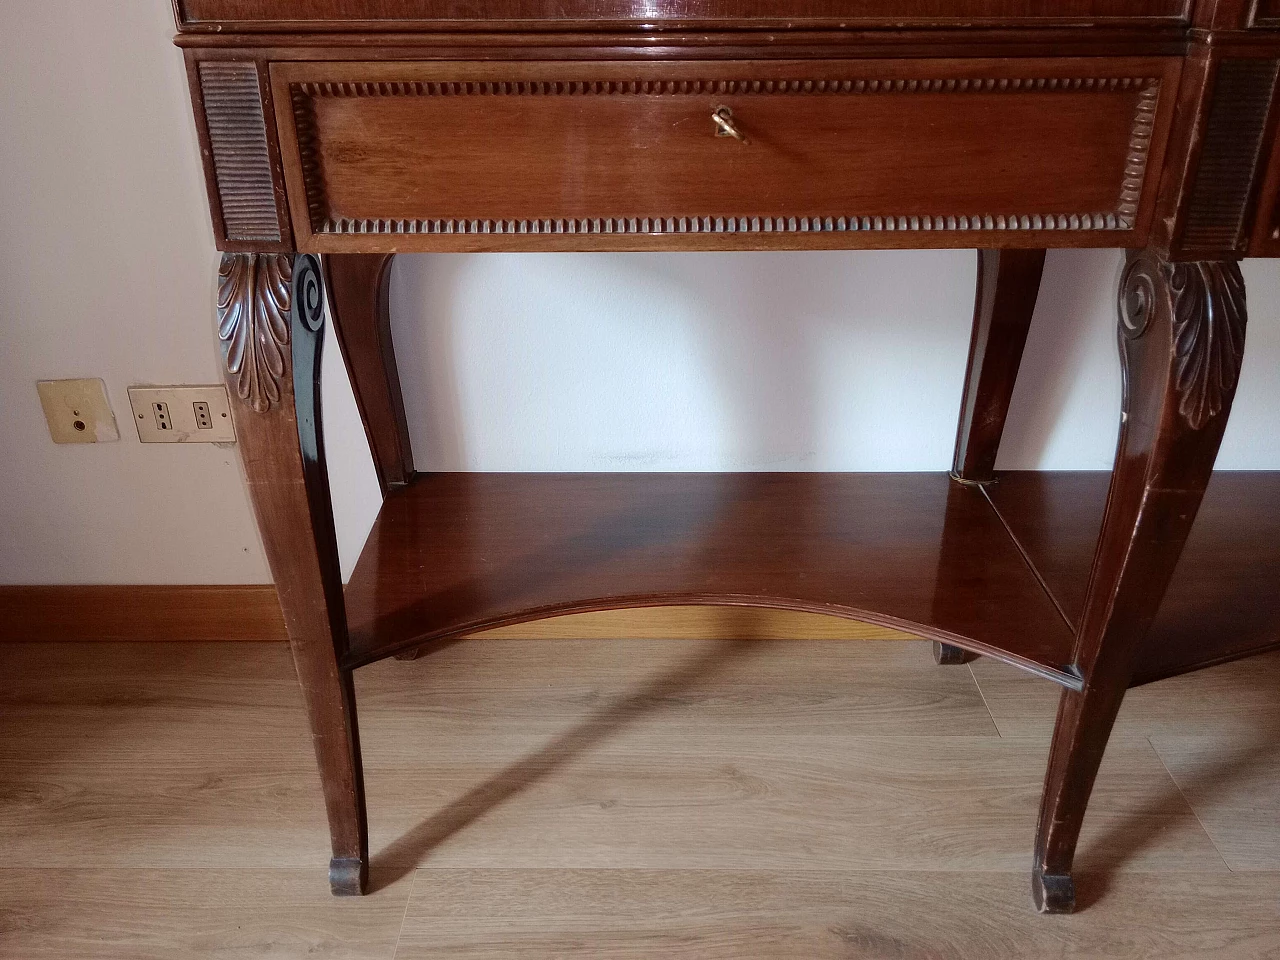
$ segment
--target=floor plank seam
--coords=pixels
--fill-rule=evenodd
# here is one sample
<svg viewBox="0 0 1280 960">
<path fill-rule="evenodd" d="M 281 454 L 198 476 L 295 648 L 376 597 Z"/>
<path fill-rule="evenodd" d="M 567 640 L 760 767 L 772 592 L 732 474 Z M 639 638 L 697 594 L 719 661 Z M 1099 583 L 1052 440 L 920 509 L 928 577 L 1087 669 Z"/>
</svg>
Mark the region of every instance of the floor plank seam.
<svg viewBox="0 0 1280 960">
<path fill-rule="evenodd" d="M 407 917 L 412 903 L 417 880 L 418 869 L 415 868 L 409 882 L 409 888 L 401 921 L 397 931 L 396 941 L 389 960 L 396 960 L 407 921 Z"/>
<path fill-rule="evenodd" d="M 1071 920 L 1036 917 L 1028 903 L 1026 861 L 1059 692 L 990 657 L 968 663 L 971 688 L 928 656 L 927 643 L 785 642 L 574 640 L 554 656 L 519 639 L 453 646 L 430 665 L 382 664 L 359 679 L 370 705 L 367 768 L 375 809 L 369 898 L 333 901 L 323 878 L 327 840 L 312 751 L 286 648 L 205 646 L 158 649 L 153 643 L 53 650 L 35 645 L 0 652 L 12 678 L 1 762 L 18 788 L 0 806 L 9 863 L 0 867 L 0 956 L 39 960 L 241 956 L 351 960 L 566 960 L 571 957 L 779 960 L 887 956 L 1131 960 L 1138 957 L 1280 960 L 1280 837 L 1275 809 L 1280 655 L 1133 692 L 1111 737 L 1086 828 L 1078 879 L 1086 908 Z M 519 764 L 565 734 L 587 751 L 540 782 Z M 733 651 L 685 684 L 658 682 L 694 668 L 727 644 Z M 512 789 L 510 806 L 485 807 L 496 791 L 468 792 L 493 782 Z"/>
<path fill-rule="evenodd" d="M 1006 739 L 996 719 L 976 674 L 971 663 L 965 665 L 972 679 L 982 701 L 985 709 L 990 719 L 999 739 Z"/>
<path fill-rule="evenodd" d="M 1185 803 L 1213 848 L 1222 861 L 1229 873 L 1236 873 L 1222 851 L 1213 835 L 1208 829 L 1196 808 L 1192 803 L 1149 735 L 1146 739 L 1152 751 L 1170 779 L 1178 793 Z"/>
</svg>

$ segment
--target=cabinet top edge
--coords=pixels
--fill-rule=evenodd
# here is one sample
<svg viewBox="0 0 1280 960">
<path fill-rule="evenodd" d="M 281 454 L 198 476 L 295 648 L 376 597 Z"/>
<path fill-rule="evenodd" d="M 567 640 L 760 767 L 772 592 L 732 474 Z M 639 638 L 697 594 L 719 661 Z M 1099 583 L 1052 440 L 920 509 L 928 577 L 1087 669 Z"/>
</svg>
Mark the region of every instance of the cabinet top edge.
<svg viewBox="0 0 1280 960">
<path fill-rule="evenodd" d="M 391 32 L 621 30 L 645 32 L 690 29 L 755 30 L 822 29 L 1039 28 L 1053 27 L 1190 26 L 1192 0 L 489 0 L 483 4 L 468 0 L 172 0 L 180 32 L 209 33 Z"/>
</svg>

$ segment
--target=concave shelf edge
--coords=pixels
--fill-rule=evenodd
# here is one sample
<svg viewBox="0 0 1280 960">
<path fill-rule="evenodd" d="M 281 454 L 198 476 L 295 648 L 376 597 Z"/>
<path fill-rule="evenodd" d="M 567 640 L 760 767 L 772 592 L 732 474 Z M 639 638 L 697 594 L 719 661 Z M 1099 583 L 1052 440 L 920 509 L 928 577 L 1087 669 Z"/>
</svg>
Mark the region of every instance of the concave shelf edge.
<svg viewBox="0 0 1280 960">
<path fill-rule="evenodd" d="M 352 647 L 342 661 L 343 668 L 354 669 L 430 644 L 460 639 L 488 630 L 577 614 L 616 610 L 689 606 L 711 606 L 771 609 L 836 617 L 890 628 L 927 640 L 936 640 L 996 659 L 1074 690 L 1082 690 L 1083 680 L 1069 665 L 1056 669 L 986 643 L 928 625 L 904 620 L 868 610 L 807 604 L 780 598 L 736 596 L 698 596 L 681 594 L 663 597 L 623 597 L 587 600 L 577 603 L 527 611 L 504 617 L 469 623 L 445 630 L 422 634 L 381 645 L 366 635 L 352 634 Z"/>
</svg>

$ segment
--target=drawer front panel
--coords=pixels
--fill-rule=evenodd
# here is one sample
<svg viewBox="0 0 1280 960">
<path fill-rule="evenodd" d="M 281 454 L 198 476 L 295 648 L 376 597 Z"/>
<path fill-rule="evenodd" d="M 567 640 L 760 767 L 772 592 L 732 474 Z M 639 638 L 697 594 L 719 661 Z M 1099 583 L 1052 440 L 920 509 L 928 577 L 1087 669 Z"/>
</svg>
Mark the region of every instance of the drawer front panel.
<svg viewBox="0 0 1280 960">
<path fill-rule="evenodd" d="M 1260 27 L 1280 27 L 1280 0 L 1258 0 L 1253 14 L 1253 25 Z"/>
<path fill-rule="evenodd" d="M 302 249 L 636 249 L 698 246 L 977 246 L 983 233 L 997 245 L 1140 245 L 1145 237 L 1176 81 L 1177 61 L 885 61 L 721 64 L 276 64 L 272 74 L 296 239 Z"/>
<path fill-rule="evenodd" d="M 569 25 L 577 23 L 631 25 L 648 23 L 668 26 L 709 24 L 819 26 L 1036 25 L 1064 25 L 1106 23 L 1178 23 L 1187 20 L 1188 0 L 918 0 L 488 0 L 483 4 L 467 0 L 177 0 L 179 27 L 212 30 L 365 28 L 383 30 L 516 27 Z"/>
</svg>

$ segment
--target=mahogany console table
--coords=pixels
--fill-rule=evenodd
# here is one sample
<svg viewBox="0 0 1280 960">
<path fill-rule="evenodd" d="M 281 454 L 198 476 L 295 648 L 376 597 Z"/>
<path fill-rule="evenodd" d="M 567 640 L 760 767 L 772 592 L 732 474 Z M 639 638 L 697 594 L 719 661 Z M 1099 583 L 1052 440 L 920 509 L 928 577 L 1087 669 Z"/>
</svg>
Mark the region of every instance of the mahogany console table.
<svg viewBox="0 0 1280 960">
<path fill-rule="evenodd" d="M 1128 686 L 1257 651 L 1280 639 L 1275 583 L 1280 484 L 1272 477 L 1226 479 L 1212 526 L 1192 532 L 1237 387 L 1247 325 L 1240 257 L 1280 256 L 1280 150 L 1274 149 L 1280 67 L 1280 0 L 252 0 L 175 0 L 221 263 L 218 326 L 243 460 L 309 710 L 332 834 L 331 889 L 340 895 L 363 892 L 369 855 L 352 671 L 441 638 L 572 611 L 680 603 L 754 604 L 857 617 L 934 638 L 942 662 L 977 653 L 1007 661 L 1063 686 L 1032 862 L 1034 901 L 1042 912 L 1073 909 L 1072 859 L 1089 795 L 1117 711 Z M 417 475 L 413 468 L 387 314 L 388 267 L 395 252 L 792 250 L 978 247 L 978 299 L 953 474 Z M 1126 382 L 1118 452 L 1108 494 L 1090 518 L 1085 477 L 992 472 L 1048 247 L 1129 248 L 1119 292 L 1119 338 Z M 326 477 L 317 383 L 326 299 L 347 362 L 385 496 L 380 515 L 344 598 Z M 1153 629 L 1174 572 L 1173 606 L 1234 570 L 1244 587 L 1223 630 Z M 1268 630 L 1235 630 L 1241 617 L 1266 620 Z"/>
</svg>

